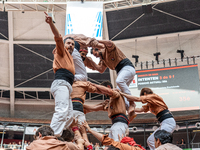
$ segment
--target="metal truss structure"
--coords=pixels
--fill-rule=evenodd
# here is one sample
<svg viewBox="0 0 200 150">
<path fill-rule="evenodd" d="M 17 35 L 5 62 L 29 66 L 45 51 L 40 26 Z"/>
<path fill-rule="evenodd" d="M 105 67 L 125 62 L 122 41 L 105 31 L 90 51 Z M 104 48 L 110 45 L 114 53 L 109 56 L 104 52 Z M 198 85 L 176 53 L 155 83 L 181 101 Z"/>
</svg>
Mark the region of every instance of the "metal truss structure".
<svg viewBox="0 0 200 150">
<path fill-rule="evenodd" d="M 0 11 L 23 11 L 21 12 L 30 11 L 54 11 L 52 12 L 66 11 L 66 7 L 68 2 L 76 1 L 80 1 L 81 2 L 80 0 L 1 0 L 0 3 Z M 154 4 L 172 1 L 175 1 L 173 0 L 103 0 L 104 8 L 105 11 L 112 11 L 114 10 L 125 9 L 133 7 L 137 7 L 148 4 L 149 3 Z M 91 0 L 94 1 L 103 1 L 101 0 Z M 89 0 L 84 0 L 83 2 L 84 4 L 84 1 L 91 1 Z"/>
</svg>

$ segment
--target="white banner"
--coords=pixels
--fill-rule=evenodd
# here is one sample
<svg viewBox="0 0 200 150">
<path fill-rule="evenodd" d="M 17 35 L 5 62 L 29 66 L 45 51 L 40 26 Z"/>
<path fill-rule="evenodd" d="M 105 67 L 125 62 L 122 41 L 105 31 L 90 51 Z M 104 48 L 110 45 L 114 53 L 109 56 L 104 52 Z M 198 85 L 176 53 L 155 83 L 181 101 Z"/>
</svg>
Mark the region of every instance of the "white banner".
<svg viewBox="0 0 200 150">
<path fill-rule="evenodd" d="M 101 40 L 102 38 L 103 17 L 103 2 L 86 2 L 82 3 L 79 1 L 75 2 L 67 2 L 66 22 L 65 34 L 83 34 L 89 37 L 94 37 L 97 39 Z"/>
<path fill-rule="evenodd" d="M 38 127 L 26 127 L 26 129 L 25 134 L 30 135 L 35 135 L 36 130 L 37 132 Z"/>
<path fill-rule="evenodd" d="M 67 2 L 66 22 L 65 27 L 65 35 L 68 34 L 83 34 L 88 37 L 94 37 L 99 40 L 102 40 L 103 19 L 103 2 L 86 2 L 82 3 L 79 1 L 75 2 Z M 90 52 L 89 51 L 88 56 L 91 57 L 98 65 L 99 59 L 90 54 Z M 94 71 L 88 68 L 86 68 L 87 70 L 87 72 L 96 72 L 98 71 Z"/>
</svg>

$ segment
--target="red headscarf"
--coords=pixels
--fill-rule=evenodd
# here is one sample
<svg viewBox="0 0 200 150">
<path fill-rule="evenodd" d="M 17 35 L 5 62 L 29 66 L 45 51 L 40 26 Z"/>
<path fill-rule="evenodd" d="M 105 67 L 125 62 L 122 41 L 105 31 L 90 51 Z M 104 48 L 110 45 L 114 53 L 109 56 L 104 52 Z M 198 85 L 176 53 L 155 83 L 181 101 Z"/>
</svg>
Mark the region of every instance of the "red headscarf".
<svg viewBox="0 0 200 150">
<path fill-rule="evenodd" d="M 132 146 L 137 146 L 141 148 L 143 150 L 145 150 L 142 146 L 137 144 L 134 140 L 134 139 L 129 137 L 125 137 L 121 140 L 121 144 L 122 143 L 126 144 L 127 143 Z"/>
<path fill-rule="evenodd" d="M 79 52 L 83 51 L 87 53 L 88 53 L 88 50 L 86 49 L 80 49 Z"/>
</svg>

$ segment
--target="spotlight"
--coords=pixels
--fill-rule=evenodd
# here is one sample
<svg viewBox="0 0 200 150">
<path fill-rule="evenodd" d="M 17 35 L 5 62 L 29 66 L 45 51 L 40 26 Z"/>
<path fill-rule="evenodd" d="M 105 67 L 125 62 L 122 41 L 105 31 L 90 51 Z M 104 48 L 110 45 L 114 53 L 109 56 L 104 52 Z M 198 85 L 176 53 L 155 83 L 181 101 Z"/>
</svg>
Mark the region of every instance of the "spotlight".
<svg viewBox="0 0 200 150">
<path fill-rule="evenodd" d="M 156 62 L 157 60 L 157 64 L 159 64 L 159 58 L 158 60 L 160 54 L 161 56 L 161 53 L 159 52 L 157 52 L 153 54 L 155 57 Z"/>
<path fill-rule="evenodd" d="M 181 61 L 183 61 L 184 55 L 184 50 L 176 50 L 178 51 L 176 52 L 181 54 Z"/>
<path fill-rule="evenodd" d="M 138 60 L 139 56 L 137 55 L 132 55 L 132 58 L 135 58 L 135 63 L 138 63 Z"/>
<path fill-rule="evenodd" d="M 137 127 L 134 127 L 132 128 L 133 132 L 137 132 Z"/>
</svg>

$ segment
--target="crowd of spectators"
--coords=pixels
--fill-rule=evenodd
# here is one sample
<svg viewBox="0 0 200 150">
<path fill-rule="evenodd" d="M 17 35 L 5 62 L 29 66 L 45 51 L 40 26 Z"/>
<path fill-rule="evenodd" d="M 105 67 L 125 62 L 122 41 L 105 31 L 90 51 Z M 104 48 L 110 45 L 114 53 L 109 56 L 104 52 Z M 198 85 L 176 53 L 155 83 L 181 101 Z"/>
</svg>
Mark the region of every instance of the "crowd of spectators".
<svg viewBox="0 0 200 150">
<path fill-rule="evenodd" d="M 24 141 L 24 148 L 22 148 L 22 143 L 20 140 L 18 143 L 14 142 L 10 142 L 9 144 L 5 144 L 4 142 L 3 147 L 3 148 L 7 149 L 18 150 L 26 150 L 26 148 L 29 144 L 30 146 L 30 142 Z"/>
<path fill-rule="evenodd" d="M 54 136 L 54 132 L 52 128 L 49 126 L 45 125 L 40 127 L 36 132 L 34 136 L 34 141 L 29 145 L 25 140 L 24 146 L 24 150 L 79 150 L 83 150 L 85 149 L 90 150 L 121 150 L 119 149 L 126 150 L 146 150 L 143 147 L 135 142 L 134 139 L 125 135 L 124 137 L 120 137 L 120 141 L 115 141 L 106 135 L 97 132 L 92 130 L 87 123 L 88 122 L 84 122 L 81 126 L 78 127 L 78 124 L 75 118 L 69 129 L 63 131 L 62 136 L 58 137 Z M 155 134 L 155 143 L 156 149 L 154 150 L 167 150 L 171 148 L 173 148 L 173 150 L 178 150 L 182 149 L 175 145 L 171 144 L 172 140 L 172 135 L 166 131 L 164 130 L 158 130 Z M 21 141 L 17 144 L 15 143 L 4 145 L 4 148 L 21 149 Z M 87 132 L 88 132 L 98 139 L 99 143 L 94 144 L 89 141 L 87 136 Z"/>
<path fill-rule="evenodd" d="M 142 146 L 137 144 L 134 140 L 135 139 L 128 137 L 126 134 L 124 137 L 120 137 L 120 142 L 114 140 L 108 137 L 108 135 L 105 135 L 92 130 L 87 123 L 88 122 L 84 122 L 79 128 L 77 122 L 74 118 L 74 120 L 69 129 L 63 131 L 63 132 L 62 136 L 58 137 L 54 136 L 54 132 L 52 128 L 49 126 L 45 125 L 40 127 L 36 132 L 34 136 L 34 140 L 31 144 L 26 141 L 24 142 L 24 146 L 23 150 L 85 150 L 83 149 L 92 150 L 145 150 Z M 157 130 L 154 135 L 156 150 L 181 150 L 181 148 L 173 144 L 172 143 L 172 134 L 164 130 Z M 4 144 L 4 149 L 21 150 L 22 150 L 22 143 L 20 142 L 17 143 L 13 142 L 14 143 Z M 89 141 L 87 136 L 87 132 L 88 132 L 98 139 L 101 144 L 97 143 L 94 144 Z M 184 140 L 182 139 L 180 144 L 185 144 Z"/>
</svg>

